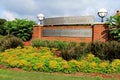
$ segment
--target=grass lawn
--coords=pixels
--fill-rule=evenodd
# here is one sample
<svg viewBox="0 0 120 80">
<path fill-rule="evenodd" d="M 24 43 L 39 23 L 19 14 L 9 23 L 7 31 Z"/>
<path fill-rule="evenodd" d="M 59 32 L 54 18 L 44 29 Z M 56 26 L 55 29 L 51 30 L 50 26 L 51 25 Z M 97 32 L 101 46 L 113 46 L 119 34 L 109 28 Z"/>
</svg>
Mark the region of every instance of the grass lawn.
<svg viewBox="0 0 120 80">
<path fill-rule="evenodd" d="M 81 77 L 73 76 L 66 76 L 62 74 L 51 74 L 49 73 L 45 74 L 47 73 L 37 72 L 33 72 L 19 71 L 21 72 L 16 71 L 6 70 L 0 69 L 0 80 L 116 80 L 114 79 L 105 79 L 98 77 L 93 77 L 79 76 Z"/>
</svg>

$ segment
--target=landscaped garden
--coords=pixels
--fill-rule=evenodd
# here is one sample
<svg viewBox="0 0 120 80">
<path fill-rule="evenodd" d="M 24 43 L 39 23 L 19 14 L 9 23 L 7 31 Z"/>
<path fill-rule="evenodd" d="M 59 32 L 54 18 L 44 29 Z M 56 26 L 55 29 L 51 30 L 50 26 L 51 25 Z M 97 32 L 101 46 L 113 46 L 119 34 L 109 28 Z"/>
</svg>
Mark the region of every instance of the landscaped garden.
<svg viewBox="0 0 120 80">
<path fill-rule="evenodd" d="M 3 27 L 5 28 L 1 27 L 2 32 L 0 34 L 3 36 L 0 36 L 0 65 L 4 67 L 0 67 L 0 75 L 0 79 L 5 80 L 27 80 L 27 78 L 30 80 L 45 80 L 43 79 L 50 80 L 56 80 L 57 77 L 58 79 L 59 80 L 68 80 L 66 79 L 73 80 L 105 80 L 98 75 L 104 74 L 116 74 L 116 72 L 119 76 L 120 70 L 120 43 L 118 42 L 120 37 L 119 33 L 120 34 L 118 29 L 114 31 L 112 29 L 111 33 L 116 41 L 112 41 L 102 42 L 98 41 L 89 43 L 77 43 L 73 42 L 57 41 L 52 41 L 36 39 L 31 41 L 31 46 L 24 46 L 23 41 L 26 41 L 31 39 L 32 29 L 30 26 L 28 30 L 28 26 L 35 24 L 34 22 L 27 20 L 21 20 L 17 19 L 12 22 L 8 22 L 4 20 L 2 20 L 4 24 L 0 26 L 5 26 Z M 59 75 L 44 74 L 47 72 L 48 73 L 55 73 L 59 74 L 63 73 L 67 74 L 86 73 L 93 73 L 100 74 L 94 76 L 99 76 L 99 77 L 91 77 L 87 76 L 83 75 L 85 77 L 74 77 L 66 76 L 62 75 L 62 77 Z M 6 69 L 13 68 L 21 69 L 25 71 L 20 71 L 20 73 L 6 70 L 2 70 L 5 68 Z M 117 77 L 112 76 L 108 78 L 112 80 L 116 78 Z M 108 23 L 110 22 L 107 23 L 111 26 L 113 25 Z M 40 72 L 44 72 L 45 73 L 40 73 Z M 115 19 L 119 19 L 117 18 L 115 17 Z M 27 76 L 29 77 L 24 77 Z"/>
<path fill-rule="evenodd" d="M 26 71 L 32 71 L 43 72 L 47 72 L 51 73 L 54 72 L 74 74 L 79 72 L 90 73 L 102 73 L 106 74 L 119 73 L 120 71 L 120 59 L 112 59 L 119 57 L 116 53 L 113 53 L 117 55 L 113 57 L 109 60 L 109 56 L 102 58 L 100 57 L 99 59 L 99 55 L 98 53 L 94 55 L 88 51 L 91 51 L 85 46 L 93 46 L 93 43 L 91 45 L 89 44 L 82 43 L 81 42 L 79 46 L 78 45 L 77 43 L 70 42 L 70 43 L 62 41 L 57 41 L 53 42 L 55 43 L 57 44 L 51 46 L 57 46 L 53 48 L 44 47 L 47 46 L 49 46 L 49 44 L 50 43 L 53 43 L 50 41 L 45 41 L 37 40 L 33 41 L 33 45 L 31 46 L 26 46 L 22 47 L 18 46 L 17 48 L 13 48 L 7 49 L 3 52 L 1 52 L 0 57 L 0 64 L 5 66 L 9 68 L 15 68 L 22 69 Z M 115 45 L 116 43 L 119 44 L 118 42 L 109 42 L 107 44 L 105 42 L 104 44 L 101 42 L 101 44 L 100 43 L 99 41 L 98 43 L 94 43 L 95 46 L 96 44 L 98 49 L 98 44 L 99 44 L 99 48 L 102 44 L 102 47 L 108 44 L 109 43 L 109 47 L 107 49 L 111 46 Z M 35 42 L 36 43 L 39 43 L 36 48 Z M 111 47 L 110 50 L 111 52 L 115 50 L 113 48 L 111 51 Z M 73 54 L 68 54 L 67 52 L 71 52 Z M 119 49 L 120 45 L 117 45 L 117 49 L 118 47 Z M 38 46 L 39 45 L 41 44 L 42 43 L 41 47 Z M 59 47 L 62 46 L 65 45 L 67 45 L 63 47 Z M 77 51 L 78 47 L 79 47 L 79 51 Z M 106 54 L 103 53 L 104 57 Z M 109 79 L 114 77 L 111 76 Z M 78 52 L 82 52 L 80 53 L 78 55 Z M 104 52 L 105 52 L 105 48 L 104 47 Z M 88 52 L 89 53 L 84 53 L 84 52 Z M 94 56 L 97 55 L 98 55 L 98 57 Z M 73 46 L 77 46 L 73 48 Z M 46 43 L 48 44 L 48 45 L 46 45 Z M 101 49 L 102 50 L 103 48 L 101 48 Z M 71 44 L 71 48 L 70 46 Z M 92 48 L 94 47 L 90 47 Z M 110 55 L 109 53 L 108 55 Z M 99 76 L 98 74 L 97 76 Z M 81 46 L 83 47 L 80 47 Z M 99 50 L 98 51 L 99 53 Z M 119 50 L 118 51 L 119 53 Z"/>
<path fill-rule="evenodd" d="M 82 72 L 90 72 L 107 73 L 119 73 L 120 71 L 120 60 L 118 59 L 113 59 L 112 61 L 106 60 L 102 60 L 91 53 L 89 53 L 83 56 L 81 56 L 76 59 L 77 56 L 74 52 L 72 55 L 70 55 L 62 54 L 64 58 L 66 55 L 67 59 L 68 60 L 66 60 L 61 57 L 57 56 L 57 50 L 56 48 L 40 47 L 39 48 L 33 47 L 29 46 L 31 47 L 23 47 L 25 48 L 18 47 L 14 49 L 12 48 L 6 50 L 0 54 L 0 63 L 5 65 L 9 67 L 13 67 L 21 68 L 25 70 L 32 70 L 46 72 L 63 72 L 67 73 Z M 108 55 L 107 57 L 109 57 Z M 117 57 L 116 55 L 115 57 Z M 74 57 L 75 59 L 73 59 Z"/>
</svg>

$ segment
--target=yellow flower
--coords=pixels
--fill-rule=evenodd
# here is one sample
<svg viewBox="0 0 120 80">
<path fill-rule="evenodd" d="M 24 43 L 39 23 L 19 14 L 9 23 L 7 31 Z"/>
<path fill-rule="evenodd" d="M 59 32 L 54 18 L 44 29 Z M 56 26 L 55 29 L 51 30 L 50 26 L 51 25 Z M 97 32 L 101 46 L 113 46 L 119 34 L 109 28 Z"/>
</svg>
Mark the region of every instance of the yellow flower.
<svg viewBox="0 0 120 80">
<path fill-rule="evenodd" d="M 10 58 L 9 58 L 5 61 L 9 64 L 13 62 L 14 61 Z"/>
<path fill-rule="evenodd" d="M 24 66 L 28 66 L 28 62 L 25 60 L 20 60 L 17 66 L 20 67 Z"/>
<path fill-rule="evenodd" d="M 92 63 L 89 63 L 90 68 L 94 68 L 98 66 L 97 65 L 95 62 L 90 62 Z"/>
<path fill-rule="evenodd" d="M 57 61 L 62 61 L 63 60 L 62 57 L 58 57 L 58 58 L 55 57 L 54 59 Z"/>
<path fill-rule="evenodd" d="M 51 52 L 52 50 L 53 52 L 59 49 L 55 48 L 52 48 Z"/>
<path fill-rule="evenodd" d="M 111 67 L 112 72 L 116 72 L 116 67 Z"/>
<path fill-rule="evenodd" d="M 70 67 L 67 61 L 63 60 L 61 63 L 63 69 L 69 69 Z"/>
<path fill-rule="evenodd" d="M 38 57 L 40 55 L 37 53 L 32 53 L 28 55 L 30 55 L 30 57 Z"/>
<path fill-rule="evenodd" d="M 120 63 L 120 59 L 114 59 L 114 62 L 116 62 Z"/>
<path fill-rule="evenodd" d="M 2 55 L 0 56 L 5 56 L 3 57 L 10 55 L 8 53 L 4 52 L 0 54 Z"/>
<path fill-rule="evenodd" d="M 56 68 L 57 66 L 57 62 L 55 61 L 49 61 L 49 67 L 52 68 Z"/>
<path fill-rule="evenodd" d="M 116 70 L 119 66 L 120 68 L 120 60 L 117 59 L 115 60 L 111 63 L 111 70 L 114 72 L 116 72 Z"/>
<path fill-rule="evenodd" d="M 87 58 L 88 60 L 91 59 L 95 57 L 91 52 L 90 54 L 88 54 Z"/>
<path fill-rule="evenodd" d="M 50 48 L 46 47 L 40 47 L 41 50 L 48 52 L 50 51 Z"/>
<path fill-rule="evenodd" d="M 105 68 L 110 64 L 107 62 L 102 62 L 98 65 L 100 66 L 98 67 Z"/>
<path fill-rule="evenodd" d="M 52 58 L 54 56 L 48 55 L 44 55 L 40 57 L 38 57 L 43 59 L 46 58 Z"/>
<path fill-rule="evenodd" d="M 71 60 L 70 62 L 76 65 L 78 64 L 78 61 L 76 60 Z"/>
<path fill-rule="evenodd" d="M 92 58 L 96 58 L 95 57 L 92 53 L 90 53 L 87 55 L 88 56 L 83 59 L 90 62 L 94 59 Z"/>
<path fill-rule="evenodd" d="M 19 46 L 18 45 L 17 49 L 21 49 L 23 47 Z"/>
<path fill-rule="evenodd" d="M 18 65 L 19 62 L 17 61 L 13 61 L 9 63 L 10 65 L 10 66 L 14 67 Z"/>
<path fill-rule="evenodd" d="M 79 61 L 77 65 L 75 65 L 81 69 L 85 67 L 86 65 L 84 61 Z"/>
<path fill-rule="evenodd" d="M 120 59 L 116 59 L 111 63 L 114 64 L 116 66 L 120 65 Z"/>
<path fill-rule="evenodd" d="M 40 62 L 37 64 L 37 68 L 40 69 L 44 67 L 44 63 L 42 62 Z"/>
</svg>

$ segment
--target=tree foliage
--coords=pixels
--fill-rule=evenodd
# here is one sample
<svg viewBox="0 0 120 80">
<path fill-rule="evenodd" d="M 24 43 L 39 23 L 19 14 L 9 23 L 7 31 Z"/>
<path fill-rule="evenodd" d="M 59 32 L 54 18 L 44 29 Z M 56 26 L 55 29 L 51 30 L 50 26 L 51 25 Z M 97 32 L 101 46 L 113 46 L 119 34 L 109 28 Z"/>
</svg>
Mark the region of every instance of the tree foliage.
<svg viewBox="0 0 120 80">
<path fill-rule="evenodd" d="M 6 31 L 4 27 L 4 23 L 8 20 L 2 19 L 0 19 L 0 35 L 6 35 Z"/>
<path fill-rule="evenodd" d="M 11 34 L 22 39 L 24 41 L 30 40 L 32 35 L 33 26 L 35 23 L 36 22 L 26 19 L 16 19 L 18 18 L 14 19 L 16 20 L 10 21 L 5 22 L 5 25 L 4 26 L 8 34 Z"/>
<path fill-rule="evenodd" d="M 114 39 L 118 41 L 120 41 L 120 15 L 115 15 L 113 16 L 109 16 L 111 17 L 106 20 L 106 24 L 109 26 L 110 30 L 111 37 L 112 35 Z"/>
</svg>

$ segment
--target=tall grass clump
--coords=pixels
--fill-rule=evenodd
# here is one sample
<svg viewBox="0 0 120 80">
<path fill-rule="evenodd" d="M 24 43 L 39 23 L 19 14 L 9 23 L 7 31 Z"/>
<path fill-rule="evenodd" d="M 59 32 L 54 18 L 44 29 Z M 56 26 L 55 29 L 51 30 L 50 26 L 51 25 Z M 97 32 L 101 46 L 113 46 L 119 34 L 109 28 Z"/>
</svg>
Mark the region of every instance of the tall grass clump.
<svg viewBox="0 0 120 80">
<path fill-rule="evenodd" d="M 23 47 L 24 46 L 23 41 L 19 38 L 16 37 L 12 35 L 6 35 L 8 36 L 4 36 L 0 41 L 0 52 L 2 52 L 7 49 L 14 48 L 18 47 L 19 46 Z"/>
<path fill-rule="evenodd" d="M 101 59 L 106 60 L 110 60 L 110 61 L 114 59 L 120 59 L 120 43 L 116 41 L 112 41 L 104 42 L 97 41 L 95 42 L 90 43 L 88 49 L 89 47 L 89 51 L 93 53 L 93 54 Z"/>
<path fill-rule="evenodd" d="M 35 47 L 42 47 L 57 48 L 60 52 L 61 50 L 61 54 L 62 58 L 66 60 L 77 59 L 84 54 L 87 53 L 87 44 L 85 43 L 79 43 L 73 42 L 59 41 L 52 41 L 44 40 L 36 39 L 32 41 L 32 46 Z"/>
</svg>

